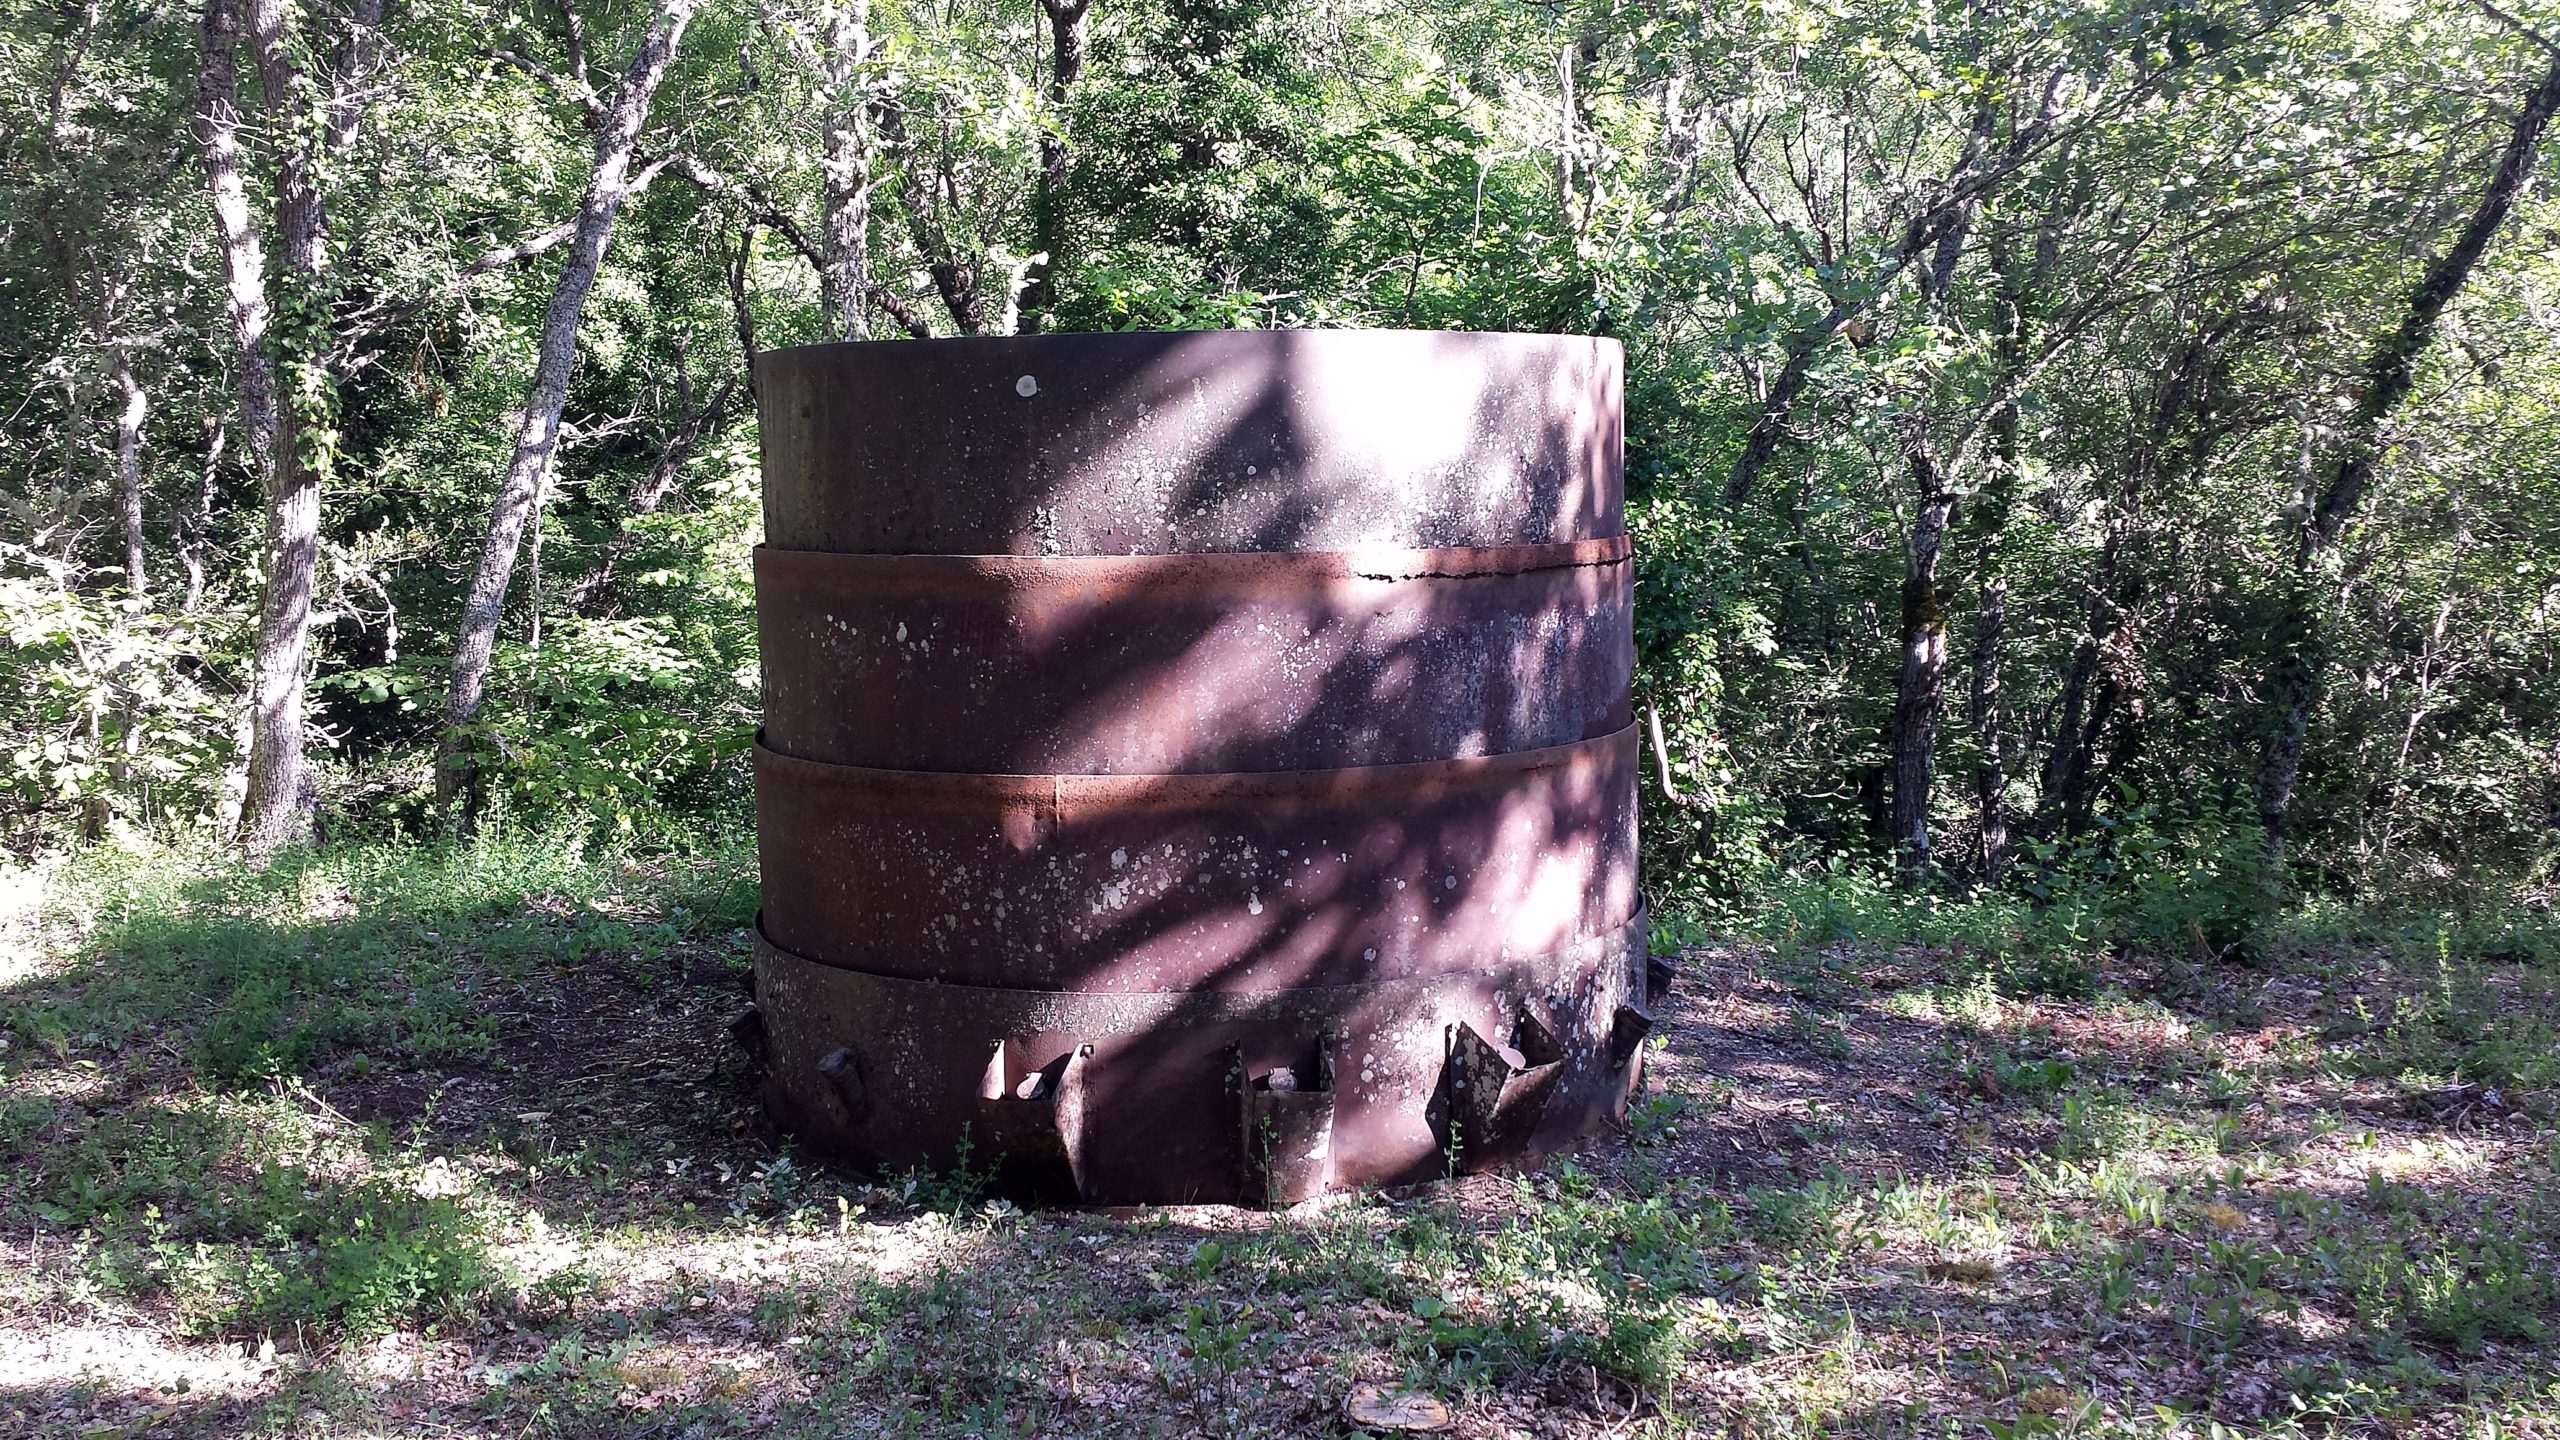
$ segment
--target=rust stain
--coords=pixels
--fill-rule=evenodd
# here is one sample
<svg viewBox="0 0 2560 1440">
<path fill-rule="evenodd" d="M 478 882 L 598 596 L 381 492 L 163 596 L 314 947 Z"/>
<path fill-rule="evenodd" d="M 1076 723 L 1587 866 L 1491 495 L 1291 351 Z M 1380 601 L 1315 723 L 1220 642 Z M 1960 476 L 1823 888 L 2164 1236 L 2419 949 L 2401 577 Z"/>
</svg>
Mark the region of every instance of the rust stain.
<svg viewBox="0 0 2560 1440">
<path fill-rule="evenodd" d="M 884 1165 L 949 1163 L 964 1137 L 1010 1189 L 1060 1200 L 1291 1202 L 1339 1185 L 1396 1183 L 1519 1160 L 1603 1124 L 1624 1105 L 1653 996 L 1636 875 L 1631 579 L 1621 513 L 1618 347 L 1580 337 L 1234 332 L 820 346 L 762 356 L 768 546 L 755 557 L 767 706 L 756 762 L 764 902 L 757 970 L 769 1107 L 815 1143 Z"/>
</svg>

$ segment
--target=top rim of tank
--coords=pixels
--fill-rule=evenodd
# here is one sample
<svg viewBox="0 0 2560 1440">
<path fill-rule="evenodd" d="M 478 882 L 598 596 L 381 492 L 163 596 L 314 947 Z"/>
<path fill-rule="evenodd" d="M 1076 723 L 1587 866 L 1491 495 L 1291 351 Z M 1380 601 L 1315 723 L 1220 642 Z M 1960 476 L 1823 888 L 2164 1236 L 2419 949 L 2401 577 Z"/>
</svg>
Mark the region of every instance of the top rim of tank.
<svg viewBox="0 0 2560 1440">
<path fill-rule="evenodd" d="M 758 349 L 755 358 L 807 356 L 849 351 L 918 346 L 945 349 L 981 348 L 996 349 L 1064 343 L 1160 341 L 1193 337 L 1254 337 L 1295 342 L 1314 336 L 1333 341 L 1394 338 L 1429 338 L 1494 341 L 1602 344 L 1623 350 L 1623 342 L 1615 337 L 1575 332 L 1543 332 L 1377 327 L 1288 327 L 1272 329 L 1210 328 L 1183 330 L 1071 331 L 1008 335 L 908 337 L 823 341 Z"/>
</svg>

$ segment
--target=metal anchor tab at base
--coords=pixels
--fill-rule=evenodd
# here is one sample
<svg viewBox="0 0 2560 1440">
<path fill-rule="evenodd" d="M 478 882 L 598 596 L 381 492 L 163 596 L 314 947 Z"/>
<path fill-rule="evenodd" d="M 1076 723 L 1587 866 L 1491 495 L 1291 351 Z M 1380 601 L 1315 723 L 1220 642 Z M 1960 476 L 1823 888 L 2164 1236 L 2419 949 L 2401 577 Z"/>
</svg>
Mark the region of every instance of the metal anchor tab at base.
<svg viewBox="0 0 2560 1440">
<path fill-rule="evenodd" d="M 1019 1042 L 993 1041 L 978 1093 L 978 1114 L 998 1188 L 1048 1201 L 1071 1203 L 1083 1200 L 1082 1133 L 1084 1102 L 1084 1062 L 1092 1047 L 1075 1042 L 1045 1064 L 1033 1065 L 1021 1058 Z"/>
<path fill-rule="evenodd" d="M 1292 1205 L 1324 1192 L 1332 1182 L 1332 1142 L 1336 1101 L 1333 1039 L 1327 1037 L 1316 1042 L 1313 1065 L 1304 1069 L 1284 1065 L 1253 1076 L 1246 1067 L 1241 1047 L 1234 1048 L 1231 1072 L 1240 1086 L 1247 1195 L 1258 1195 L 1271 1209 Z"/>
<path fill-rule="evenodd" d="M 1454 1026 L 1441 1098 L 1433 1107 L 1442 1116 L 1442 1142 L 1458 1170 L 1472 1172 L 1512 1162 L 1526 1151 L 1565 1067 L 1565 1050 L 1550 1027 L 1525 1009 L 1513 1023 L 1510 1046 L 1489 1041 L 1463 1020 Z"/>
</svg>

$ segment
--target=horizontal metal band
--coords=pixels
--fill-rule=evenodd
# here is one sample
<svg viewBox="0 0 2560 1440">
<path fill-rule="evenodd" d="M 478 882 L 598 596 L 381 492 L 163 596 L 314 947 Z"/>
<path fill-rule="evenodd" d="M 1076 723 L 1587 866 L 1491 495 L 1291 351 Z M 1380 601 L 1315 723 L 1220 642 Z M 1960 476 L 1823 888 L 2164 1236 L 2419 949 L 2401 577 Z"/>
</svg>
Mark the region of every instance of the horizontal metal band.
<svg viewBox="0 0 2560 1440">
<path fill-rule="evenodd" d="M 759 580 L 806 581 L 845 577 L 921 597 L 948 593 L 981 594 L 990 584 L 1011 589 L 1065 584 L 1097 599 L 1123 592 L 1262 589 L 1277 585 L 1359 581 L 1454 580 L 1524 575 L 1547 570 L 1621 565 L 1633 556 L 1630 536 L 1619 536 L 1545 544 L 1412 549 L 1383 546 L 1336 550 L 1037 556 L 853 553 L 757 546 L 752 557 Z"/>
<path fill-rule="evenodd" d="M 926 1001 L 1015 1037 L 1052 1032 L 1094 1038 L 1147 1033 L 1169 1027 L 1285 1023 L 1350 1012 L 1371 1002 L 1397 1002 L 1434 991 L 1478 989 L 1528 994 L 1559 975 L 1584 971 L 1605 956 L 1644 955 L 1643 937 L 1649 933 L 1649 909 L 1639 896 L 1634 915 L 1608 931 L 1538 955 L 1488 958 L 1481 967 L 1433 976 L 1406 976 L 1255 992 L 1196 989 L 1137 991 L 1013 987 L 871 972 L 799 955 L 774 941 L 759 913 L 752 936 L 757 952 L 845 974 L 879 1009 L 896 1010 Z"/>
<path fill-rule="evenodd" d="M 1602 541 L 1444 550 L 1104 557 L 871 556 L 763 549 L 755 557 L 767 744 L 805 758 L 880 768 L 953 771 L 1171 773 L 1266 771 L 1402 763 L 1540 748 L 1613 732 L 1631 722 L 1632 586 L 1624 536 Z"/>
<path fill-rule="evenodd" d="M 818 961 L 886 973 L 1036 989 L 1261 991 L 1480 968 L 1491 957 L 1540 953 L 1623 925 L 1636 908 L 1636 739 L 1633 726 L 1594 740 L 1507 755 L 1331 770 L 1195 775 L 997 775 L 883 770 L 818 763 L 758 747 L 756 773 L 766 924 L 776 942 Z"/>
<path fill-rule="evenodd" d="M 836 764 L 787 754 L 771 747 L 760 731 L 755 749 L 757 769 L 787 783 L 822 784 L 848 793 L 928 805 L 946 797 L 965 805 L 994 804 L 1043 807 L 1062 823 L 1101 813 L 1249 804 L 1258 806 L 1333 805 L 1384 794 L 1421 800 L 1509 790 L 1525 778 L 1548 772 L 1586 772 L 1606 765 L 1613 754 L 1635 748 L 1633 724 L 1612 733 L 1571 743 L 1501 754 L 1382 765 L 1253 772 L 1118 774 L 1003 774 L 892 769 Z"/>
</svg>

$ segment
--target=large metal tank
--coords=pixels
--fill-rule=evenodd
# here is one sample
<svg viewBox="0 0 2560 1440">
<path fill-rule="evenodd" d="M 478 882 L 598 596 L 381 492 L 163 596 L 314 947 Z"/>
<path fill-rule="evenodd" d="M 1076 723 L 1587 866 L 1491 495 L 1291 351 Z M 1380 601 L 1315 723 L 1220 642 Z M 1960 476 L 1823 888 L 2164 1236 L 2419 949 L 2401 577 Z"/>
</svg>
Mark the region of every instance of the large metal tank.
<svg viewBox="0 0 2560 1440">
<path fill-rule="evenodd" d="M 755 560 L 767 715 L 756 758 L 763 902 L 756 977 L 771 1112 L 810 1142 L 886 1167 L 970 1165 L 1017 1192 L 1095 1202 L 1294 1201 L 1330 1187 L 1405 1183 L 1513 1160 L 1585 1133 L 1624 1106 L 1649 1020 L 1645 920 L 1637 889 L 1630 568 L 1621 505 L 1621 353 L 1614 341 L 1526 335 L 1303 331 L 1068 336 L 818 345 L 759 357 L 767 537 Z"/>
</svg>

